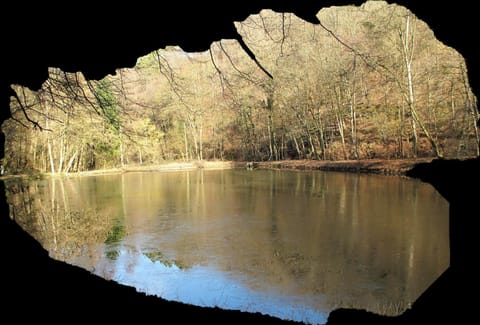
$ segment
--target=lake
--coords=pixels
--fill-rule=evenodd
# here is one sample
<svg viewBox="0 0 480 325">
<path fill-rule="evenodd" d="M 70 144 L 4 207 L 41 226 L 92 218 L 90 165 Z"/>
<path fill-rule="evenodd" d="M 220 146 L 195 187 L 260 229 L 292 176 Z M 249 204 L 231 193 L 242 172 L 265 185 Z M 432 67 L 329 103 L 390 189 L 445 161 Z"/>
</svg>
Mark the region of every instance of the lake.
<svg viewBox="0 0 480 325">
<path fill-rule="evenodd" d="M 384 315 L 396 315 L 406 310 L 449 265 L 448 204 L 429 184 L 403 177 L 316 171 L 284 171 L 231 169 L 164 172 L 141 172 L 95 176 L 57 177 L 34 181 L 11 181 L 6 184 L 11 217 L 40 242 L 53 258 L 77 265 L 103 277 L 167 299 L 203 306 L 211 306 L 261 313 L 312 324 L 323 324 L 333 309 L 342 307 L 366 309 Z"/>
</svg>

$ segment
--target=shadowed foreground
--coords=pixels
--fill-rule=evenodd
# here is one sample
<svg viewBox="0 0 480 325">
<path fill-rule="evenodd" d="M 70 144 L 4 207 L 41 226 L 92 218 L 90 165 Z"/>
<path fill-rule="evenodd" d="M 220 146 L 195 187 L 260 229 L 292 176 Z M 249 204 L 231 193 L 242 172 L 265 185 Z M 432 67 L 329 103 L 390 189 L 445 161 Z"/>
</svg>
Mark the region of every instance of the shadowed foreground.
<svg viewBox="0 0 480 325">
<path fill-rule="evenodd" d="M 477 317 L 475 309 L 479 307 L 472 295 L 478 290 L 479 284 L 477 268 L 473 267 L 478 253 L 478 244 L 476 239 L 478 235 L 478 185 L 480 181 L 480 160 L 476 158 L 467 160 L 434 160 L 429 163 L 420 163 L 406 173 L 407 176 L 413 177 L 432 184 L 449 203 L 450 223 L 449 227 L 450 235 L 450 266 L 405 313 L 397 317 L 382 317 L 365 311 L 349 310 L 342 309 L 332 312 L 329 317 L 328 324 L 350 324 L 357 322 L 368 324 L 424 324 L 447 323 L 458 324 L 469 323 L 473 319 Z"/>
<path fill-rule="evenodd" d="M 136 322 L 154 320 L 159 323 L 169 322 L 182 323 L 194 321 L 205 323 L 232 323 L 236 321 L 250 324 L 257 323 L 266 324 L 291 323 L 259 314 L 244 313 L 236 311 L 227 311 L 217 308 L 202 308 L 174 302 L 169 302 L 154 296 L 149 296 L 138 292 L 133 288 L 100 278 L 81 268 L 48 258 L 48 253 L 13 221 L 2 217 L 0 223 L 2 233 L 0 244 L 3 249 L 3 260 L 9 263 L 2 263 L 1 293 L 10 308 L 2 309 L 2 318 L 17 323 L 29 323 L 33 319 L 37 322 L 60 323 L 64 324 L 73 321 L 77 323 L 97 323 L 103 320 L 110 323 L 130 319 Z M 3 181 L 0 185 L 0 195 L 5 196 Z M 2 214 L 9 208 L 2 202 Z"/>
</svg>

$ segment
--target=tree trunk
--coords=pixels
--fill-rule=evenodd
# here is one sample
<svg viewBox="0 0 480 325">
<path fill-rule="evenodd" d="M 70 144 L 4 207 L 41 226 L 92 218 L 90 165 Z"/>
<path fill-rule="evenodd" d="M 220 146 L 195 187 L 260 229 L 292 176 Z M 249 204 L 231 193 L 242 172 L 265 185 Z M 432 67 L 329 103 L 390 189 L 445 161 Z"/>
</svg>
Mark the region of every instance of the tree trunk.
<svg viewBox="0 0 480 325">
<path fill-rule="evenodd" d="M 195 122 L 194 122 L 190 119 L 189 118 L 190 129 L 193 140 L 194 147 L 195 159 L 199 160 L 199 146 L 196 131 L 196 127 Z"/>
<path fill-rule="evenodd" d="M 38 138 L 35 134 L 33 135 L 32 148 L 33 160 L 32 165 L 33 169 L 37 169 L 37 148 Z M 36 133 L 36 130 L 33 130 L 33 133 Z"/>
<path fill-rule="evenodd" d="M 451 83 L 451 91 L 450 95 L 451 109 L 451 124 L 454 129 L 456 129 L 456 121 L 455 117 L 456 113 L 455 92 L 455 84 L 452 80 Z"/>
<path fill-rule="evenodd" d="M 74 154 L 72 156 L 69 160 L 67 164 L 64 172 L 67 174 L 68 174 L 78 153 L 78 150 L 75 150 Z"/>
<path fill-rule="evenodd" d="M 317 139 L 320 145 L 320 153 L 315 155 L 318 157 L 315 159 L 320 159 L 325 160 L 326 154 L 326 145 L 325 140 L 324 131 L 321 118 L 320 117 L 320 111 L 318 114 L 318 118 L 315 117 L 315 115 L 314 108 L 308 107 L 307 109 L 311 116 L 315 128 Z"/>
<path fill-rule="evenodd" d="M 352 74 L 350 82 L 347 81 L 345 86 L 348 93 L 349 102 L 350 110 L 350 123 L 351 131 L 352 147 L 354 159 L 358 160 L 359 158 L 357 142 L 357 132 L 356 109 L 356 79 L 355 81 L 356 75 L 356 58 L 354 55 L 353 63 Z"/>
<path fill-rule="evenodd" d="M 331 104 L 333 105 L 337 108 L 333 111 L 335 111 L 335 115 L 339 129 L 339 131 L 341 138 L 342 147 L 343 155 L 343 159 L 347 159 L 346 145 L 345 140 L 345 124 L 343 119 L 342 108 L 340 89 L 339 88 L 338 92 L 336 86 L 333 91 L 335 104 Z"/>
<path fill-rule="evenodd" d="M 183 124 L 184 128 L 184 138 L 185 152 L 185 156 L 184 156 L 186 161 L 188 162 L 190 160 L 189 157 L 189 148 L 187 134 L 187 129 L 185 121 Z"/>
<path fill-rule="evenodd" d="M 346 148 L 344 132 L 344 126 L 343 119 L 342 121 L 338 115 L 339 114 L 335 114 L 336 120 L 340 135 L 342 147 L 343 159 L 346 160 L 347 158 Z"/>
<path fill-rule="evenodd" d="M 55 173 L 55 167 L 53 155 L 52 150 L 51 141 L 49 135 L 49 133 L 50 131 L 46 131 L 46 138 L 48 154 L 50 164 L 51 168 L 51 174 L 54 175 Z M 45 122 L 45 126 L 47 130 L 49 129 L 49 122 L 48 109 L 49 108 L 45 107 L 46 117 Z"/>
<path fill-rule="evenodd" d="M 291 134 L 291 137 L 294 143 L 298 158 L 301 159 L 303 158 L 302 152 L 301 151 L 297 140 L 294 134 Z"/>
<path fill-rule="evenodd" d="M 199 133 L 199 160 L 203 160 L 203 118 L 200 122 Z"/>
<path fill-rule="evenodd" d="M 417 145 L 418 139 L 416 127 L 417 122 L 420 127 L 431 144 L 437 158 L 442 158 L 443 156 L 438 145 L 438 144 L 427 129 L 418 115 L 415 106 L 414 87 L 412 73 L 412 64 L 414 49 L 414 39 L 415 35 L 414 30 L 410 25 L 410 15 L 406 15 L 405 31 L 405 35 L 402 42 L 403 50 L 403 55 L 407 76 L 407 102 L 409 106 L 412 119 L 413 145 L 413 151 L 415 158 L 417 155 Z"/>
<path fill-rule="evenodd" d="M 462 77 L 465 94 L 465 104 L 469 112 L 472 119 L 472 124 L 475 136 L 476 142 L 476 155 L 480 157 L 480 136 L 478 128 L 479 117 L 476 102 L 471 93 L 468 82 L 468 77 L 466 68 L 464 64 L 461 64 Z"/>
<path fill-rule="evenodd" d="M 51 173 L 52 175 L 55 174 L 54 158 L 53 157 L 51 145 L 49 138 L 47 141 L 48 152 L 49 158 L 51 169 Z"/>
<path fill-rule="evenodd" d="M 64 154 L 65 149 L 64 146 L 64 131 L 63 133 L 60 141 L 59 152 L 59 164 L 57 169 L 60 174 L 63 168 Z"/>
<path fill-rule="evenodd" d="M 399 121 L 400 125 L 399 127 L 398 142 L 398 152 L 401 158 L 405 158 L 405 152 L 403 144 L 403 140 L 405 135 L 405 105 L 403 101 L 402 101 L 401 105 L 398 106 Z"/>
</svg>

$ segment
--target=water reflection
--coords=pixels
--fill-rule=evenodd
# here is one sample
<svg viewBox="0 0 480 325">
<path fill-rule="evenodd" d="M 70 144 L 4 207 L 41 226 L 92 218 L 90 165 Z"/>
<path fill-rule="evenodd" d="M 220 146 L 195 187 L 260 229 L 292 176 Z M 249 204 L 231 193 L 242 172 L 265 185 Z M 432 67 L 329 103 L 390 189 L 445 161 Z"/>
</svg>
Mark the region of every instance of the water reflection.
<svg viewBox="0 0 480 325">
<path fill-rule="evenodd" d="M 35 182 L 7 184 L 12 217 L 47 248 L 52 256 L 86 268 L 102 276 L 166 298 L 195 304 L 269 313 L 275 316 L 312 323 L 323 323 L 331 309 L 339 307 L 363 308 L 380 313 L 392 315 L 400 313 L 424 291 L 448 265 L 448 204 L 427 184 L 405 178 L 336 173 L 227 170 L 160 173 L 145 173 L 43 180 Z"/>
</svg>

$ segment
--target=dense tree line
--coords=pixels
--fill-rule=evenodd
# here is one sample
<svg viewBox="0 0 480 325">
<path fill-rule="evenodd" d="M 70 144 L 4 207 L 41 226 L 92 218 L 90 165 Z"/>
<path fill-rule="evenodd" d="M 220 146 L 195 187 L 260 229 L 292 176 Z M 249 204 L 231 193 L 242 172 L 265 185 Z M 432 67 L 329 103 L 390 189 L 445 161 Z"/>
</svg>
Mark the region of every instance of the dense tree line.
<svg viewBox="0 0 480 325">
<path fill-rule="evenodd" d="M 469 86 L 465 62 L 455 50 L 440 43 L 428 27 L 405 8 L 380 1 L 370 1 L 359 7 L 334 7 L 318 12 L 321 25 L 312 25 L 292 15 L 265 10 L 236 24 L 238 32 L 255 56 L 253 61 L 237 41 L 223 40 L 213 43 L 206 53 L 186 53 L 176 46 L 158 50 L 139 59 L 135 68 L 117 70 L 116 74 L 99 81 L 85 80 L 80 73 L 68 73 L 52 68 L 48 79 L 38 92 L 15 86 L 16 95 L 11 101 L 12 119 L 1 126 L 7 137 L 5 165 L 12 172 L 31 170 L 56 173 L 122 166 L 126 164 L 150 164 L 168 160 L 234 159 L 239 160 L 322 159 L 336 160 L 378 158 L 446 157 L 450 158 L 478 156 L 480 139 L 476 122 L 479 118 L 475 98 Z"/>
</svg>

